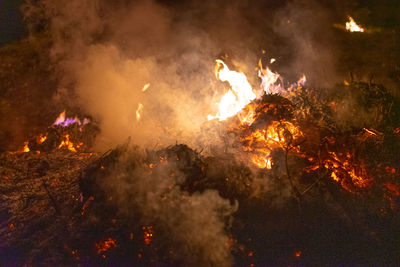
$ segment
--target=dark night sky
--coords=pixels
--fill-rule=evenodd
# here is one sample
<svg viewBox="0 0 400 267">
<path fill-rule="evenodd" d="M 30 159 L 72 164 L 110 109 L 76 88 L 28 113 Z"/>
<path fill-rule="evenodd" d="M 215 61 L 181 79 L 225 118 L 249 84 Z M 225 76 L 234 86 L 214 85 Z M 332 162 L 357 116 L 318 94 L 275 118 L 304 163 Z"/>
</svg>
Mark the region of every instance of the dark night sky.
<svg viewBox="0 0 400 267">
<path fill-rule="evenodd" d="M 19 6 L 25 0 L 0 0 L 0 45 L 5 43 L 20 38 L 24 33 L 24 27 L 21 14 L 20 15 Z"/>
</svg>

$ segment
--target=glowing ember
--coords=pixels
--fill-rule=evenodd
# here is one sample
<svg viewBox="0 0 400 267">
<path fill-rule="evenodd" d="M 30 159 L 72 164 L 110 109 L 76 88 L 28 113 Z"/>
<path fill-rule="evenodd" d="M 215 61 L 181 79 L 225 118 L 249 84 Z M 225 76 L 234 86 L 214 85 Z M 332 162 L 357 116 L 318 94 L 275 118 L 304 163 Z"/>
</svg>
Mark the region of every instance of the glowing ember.
<svg viewBox="0 0 400 267">
<path fill-rule="evenodd" d="M 143 107 L 144 106 L 140 103 L 139 102 L 138 107 L 136 111 L 136 118 L 138 122 L 141 118 L 141 114 Z"/>
<path fill-rule="evenodd" d="M 387 192 L 386 196 L 390 201 L 390 207 L 393 211 L 398 205 L 398 199 L 400 195 L 400 187 L 390 182 L 389 182 L 385 184 L 385 185 Z"/>
<path fill-rule="evenodd" d="M 81 215 L 84 215 L 86 210 L 87 210 L 91 203 L 94 199 L 94 197 L 92 196 L 90 196 L 83 205 L 82 208 Z"/>
<path fill-rule="evenodd" d="M 65 113 L 66 115 L 65 109 L 58 117 L 54 123 L 51 125 L 56 126 L 60 126 L 65 127 L 73 124 L 84 125 L 89 123 L 91 121 L 85 117 L 82 123 L 76 116 L 73 118 L 66 118 Z"/>
<path fill-rule="evenodd" d="M 143 226 L 142 228 L 144 235 L 144 241 L 146 245 L 149 245 L 152 241 L 153 235 L 153 231 L 152 226 Z"/>
<path fill-rule="evenodd" d="M 209 120 L 217 118 L 221 121 L 226 119 L 235 115 L 245 107 L 249 103 L 256 98 L 252 88 L 244 74 L 239 72 L 229 70 L 228 66 L 221 60 L 216 60 L 217 64 L 215 73 L 218 79 L 224 82 L 226 81 L 230 84 L 230 88 L 228 92 L 223 96 L 219 104 L 219 110 L 218 114 L 214 116 L 210 115 L 208 117 Z"/>
<path fill-rule="evenodd" d="M 114 247 L 117 247 L 116 240 L 111 238 L 109 238 L 105 240 L 95 244 L 96 248 L 98 254 L 101 254 L 105 252 Z"/>
<path fill-rule="evenodd" d="M 250 135 L 242 137 L 241 141 L 246 145 L 242 147 L 244 151 L 248 151 L 253 153 L 251 159 L 254 164 L 260 168 L 266 168 L 271 169 L 272 163 L 271 153 L 273 149 L 280 148 L 285 149 L 292 145 L 294 140 L 301 138 L 303 135 L 299 129 L 294 125 L 290 122 L 286 121 L 274 121 L 264 129 L 258 129 L 250 133 Z M 299 152 L 297 148 L 293 147 L 293 152 Z"/>
<path fill-rule="evenodd" d="M 370 185 L 372 179 L 368 175 L 365 168 L 364 163 L 355 161 L 350 153 L 341 153 L 329 152 L 329 157 L 322 161 L 322 166 L 329 170 L 331 178 L 336 181 L 340 183 L 343 188 L 350 192 L 354 192 L 354 188 L 364 188 Z M 308 171 L 315 170 L 319 168 L 319 166 L 314 165 L 305 169 Z"/>
<path fill-rule="evenodd" d="M 352 32 L 363 32 L 366 30 L 363 28 L 355 22 L 353 18 L 349 16 L 349 20 L 350 21 L 346 22 L 346 30 Z"/>
</svg>

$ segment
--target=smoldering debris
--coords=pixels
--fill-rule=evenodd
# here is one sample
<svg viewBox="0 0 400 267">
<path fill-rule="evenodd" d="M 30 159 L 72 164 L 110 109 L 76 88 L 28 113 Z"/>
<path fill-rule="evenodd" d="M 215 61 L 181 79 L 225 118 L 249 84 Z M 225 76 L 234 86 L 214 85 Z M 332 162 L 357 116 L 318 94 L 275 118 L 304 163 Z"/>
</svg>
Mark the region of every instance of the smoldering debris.
<svg viewBox="0 0 400 267">
<path fill-rule="evenodd" d="M 302 262 L 318 263 L 335 262 L 359 263 L 367 260 L 391 262 L 398 253 L 398 246 L 386 241 L 397 230 L 398 210 L 397 174 L 398 164 L 399 131 L 388 128 L 389 119 L 381 122 L 378 129 L 358 129 L 358 133 L 327 126 L 334 124 L 328 113 L 326 117 L 318 116 L 320 101 L 330 101 L 330 97 L 315 99 L 307 88 L 303 88 L 302 98 L 308 96 L 310 109 L 304 109 L 304 119 L 299 115 L 301 130 L 308 129 L 319 133 L 305 137 L 315 139 L 300 143 L 293 141 L 292 145 L 300 148 L 303 154 L 288 150 L 288 143 L 278 143 L 269 156 L 273 163 L 270 169 L 255 167 L 245 156 L 241 158 L 230 148 L 223 153 L 206 156 L 180 143 L 163 149 L 144 149 L 127 143 L 102 154 L 72 152 L 66 149 L 45 151 L 39 154 L 34 151 L 2 154 L 0 172 L 4 180 L 1 187 L 1 213 L 3 217 L 0 234 L 5 241 L 1 247 L 0 256 L 4 263 L 39 264 L 65 264 L 188 265 L 210 266 L 217 265 L 274 263 L 278 265 Z M 288 100 L 276 95 L 268 95 L 261 100 L 257 128 L 268 127 L 276 120 L 292 120 L 295 110 Z M 355 246 L 363 248 L 359 255 L 337 259 L 337 251 L 344 253 Z M 364 86 L 367 93 L 377 89 L 367 84 L 355 84 L 350 86 Z M 236 137 L 240 143 L 240 128 L 236 128 Z M 388 231 L 377 231 L 384 224 Z M 238 123 L 236 118 L 231 118 L 230 123 Z M 290 133 L 282 131 L 286 139 Z M 329 249 L 333 241 L 335 249 Z"/>
</svg>

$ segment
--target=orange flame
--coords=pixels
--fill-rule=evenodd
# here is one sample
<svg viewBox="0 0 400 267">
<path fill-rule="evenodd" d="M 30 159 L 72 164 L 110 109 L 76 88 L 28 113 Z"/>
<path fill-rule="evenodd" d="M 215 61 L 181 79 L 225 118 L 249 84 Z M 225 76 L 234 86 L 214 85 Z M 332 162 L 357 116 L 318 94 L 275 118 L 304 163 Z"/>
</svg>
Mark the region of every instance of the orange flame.
<svg viewBox="0 0 400 267">
<path fill-rule="evenodd" d="M 29 144 L 30 143 L 26 141 L 25 143 L 24 141 L 24 147 L 22 151 L 20 152 L 30 152 Z"/>
<path fill-rule="evenodd" d="M 365 166 L 362 162 L 356 162 L 353 157 L 350 153 L 341 153 L 329 152 L 329 157 L 323 160 L 321 165 L 330 171 L 330 175 L 333 180 L 340 183 L 343 188 L 350 192 L 354 192 L 354 187 L 359 188 L 364 188 L 369 186 L 372 180 L 368 175 Z M 306 168 L 306 172 L 307 171 L 317 170 L 319 167 L 318 163 L 317 165 L 313 165 Z"/>
<path fill-rule="evenodd" d="M 46 141 L 47 137 L 47 133 L 44 135 L 40 135 L 36 137 L 36 140 L 37 144 L 41 144 Z"/>
<path fill-rule="evenodd" d="M 58 149 L 59 149 L 65 146 L 67 149 L 73 152 L 77 152 L 76 148 L 74 146 L 73 142 L 71 142 L 69 138 L 69 134 L 65 134 L 63 137 L 64 140 L 62 141 L 58 147 Z"/>
<path fill-rule="evenodd" d="M 271 169 L 272 163 L 271 153 L 273 149 L 280 148 L 284 149 L 293 144 L 293 140 L 299 139 L 303 136 L 302 132 L 293 124 L 287 121 L 274 121 L 265 129 L 258 129 L 254 131 L 249 135 L 241 138 L 241 141 L 247 145 L 242 146 L 244 151 L 248 151 L 253 153 L 251 159 L 254 164 L 260 168 L 264 168 Z M 293 152 L 299 152 L 299 148 L 293 148 Z"/>
</svg>

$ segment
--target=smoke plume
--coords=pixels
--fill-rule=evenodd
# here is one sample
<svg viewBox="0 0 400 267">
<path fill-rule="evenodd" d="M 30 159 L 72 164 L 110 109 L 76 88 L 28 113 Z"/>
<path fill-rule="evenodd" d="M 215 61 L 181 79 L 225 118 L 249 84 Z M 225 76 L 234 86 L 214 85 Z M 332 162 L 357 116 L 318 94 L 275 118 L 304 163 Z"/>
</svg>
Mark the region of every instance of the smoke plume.
<svg viewBox="0 0 400 267">
<path fill-rule="evenodd" d="M 75 92 L 77 99 L 73 102 L 100 122 L 101 133 L 98 139 L 98 149 L 104 149 L 123 141 L 131 135 L 135 144 L 150 147 L 157 145 L 166 145 L 179 141 L 195 146 L 208 114 L 216 114 L 216 103 L 224 92 L 224 87 L 216 81 L 213 72 L 216 57 L 228 53 L 234 66 L 247 74 L 256 88 L 259 84 L 254 69 L 263 49 L 267 50 L 267 55 L 278 59 L 277 69 L 295 80 L 304 72 L 316 81 L 324 83 L 332 77 L 333 67 L 333 58 L 329 49 L 329 34 L 324 34 L 325 12 L 318 4 L 300 1 L 275 3 L 266 0 L 256 4 L 246 1 L 204 1 L 200 4 L 195 1 L 175 3 L 163 3 L 146 0 L 140 1 L 73 0 L 69 1 L 46 1 L 28 1 L 24 7 L 25 18 L 30 24 L 31 31 L 44 28 L 49 32 L 54 42 L 51 53 L 62 79 L 59 92 Z M 140 121 L 135 118 L 138 105 L 143 105 Z M 149 83 L 150 87 L 143 93 L 142 88 Z M 317 25 L 315 20 L 324 22 Z"/>
</svg>

